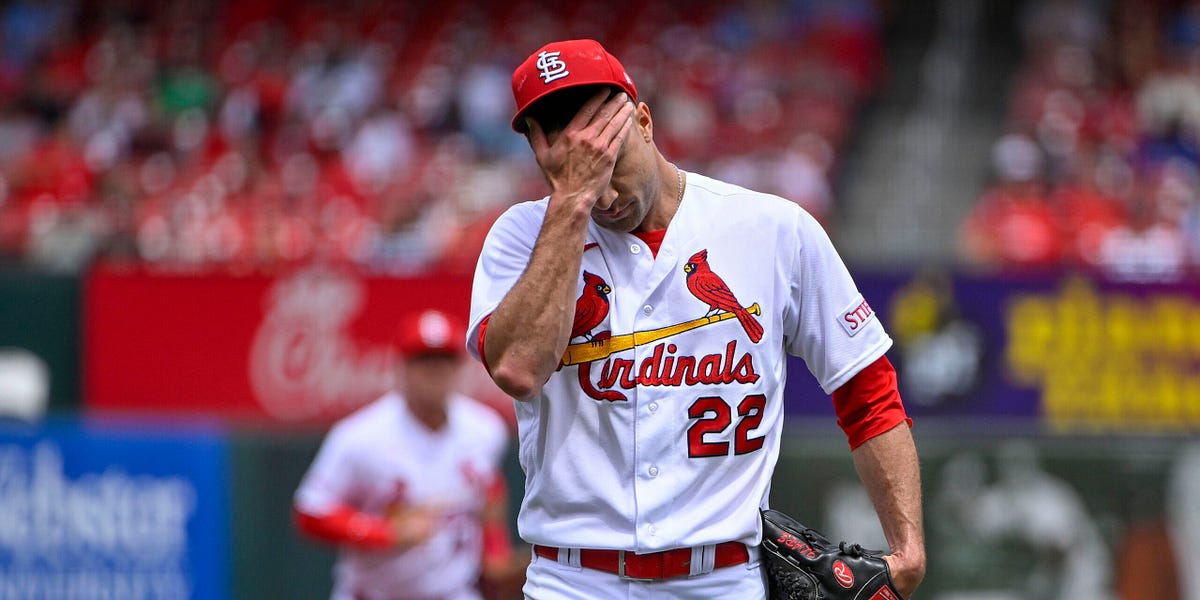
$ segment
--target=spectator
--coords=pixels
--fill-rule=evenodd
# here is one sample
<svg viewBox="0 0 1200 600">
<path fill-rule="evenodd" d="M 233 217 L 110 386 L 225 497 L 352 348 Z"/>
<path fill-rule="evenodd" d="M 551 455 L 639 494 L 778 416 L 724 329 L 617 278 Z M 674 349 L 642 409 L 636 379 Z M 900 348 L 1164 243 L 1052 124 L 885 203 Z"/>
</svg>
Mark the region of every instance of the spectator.
<svg viewBox="0 0 1200 600">
<path fill-rule="evenodd" d="M 1051 200 L 1063 241 L 1063 264 L 1093 269 L 1099 264 L 1100 242 L 1108 232 L 1127 223 L 1128 219 L 1125 203 L 1111 182 L 1105 182 L 1113 176 L 1106 170 L 1128 168 L 1118 157 L 1109 156 L 1101 157 L 1094 153 L 1082 153 L 1077 156 L 1070 178 L 1065 180 L 1061 186 L 1051 192 Z"/>
<path fill-rule="evenodd" d="M 1044 268 L 1057 265 L 1063 253 L 1062 241 L 1055 216 L 1047 198 L 1042 173 L 1044 158 L 1038 146 L 1026 136 L 1009 135 L 998 141 L 993 149 L 993 163 L 997 181 L 986 193 L 965 222 L 962 233 L 965 254 L 978 264 L 994 267 L 1001 266 L 1017 268 Z"/>
<path fill-rule="evenodd" d="M 1187 255 L 1186 243 L 1178 227 L 1160 217 L 1151 201 L 1142 200 L 1135 203 L 1133 216 L 1128 224 L 1113 229 L 1104 236 L 1100 245 L 1100 265 L 1106 275 L 1118 280 L 1142 283 L 1157 283 L 1178 281 L 1185 271 Z"/>
</svg>

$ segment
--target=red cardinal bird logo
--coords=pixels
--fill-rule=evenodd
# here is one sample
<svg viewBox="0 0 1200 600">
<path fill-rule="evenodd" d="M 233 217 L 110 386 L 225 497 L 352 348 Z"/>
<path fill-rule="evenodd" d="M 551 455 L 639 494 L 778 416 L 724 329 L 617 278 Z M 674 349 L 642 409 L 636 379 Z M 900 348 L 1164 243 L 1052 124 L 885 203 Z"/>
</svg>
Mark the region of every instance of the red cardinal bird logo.
<svg viewBox="0 0 1200 600">
<path fill-rule="evenodd" d="M 610 286 L 600 277 L 585 270 L 583 274 L 584 285 L 583 290 L 576 303 L 571 339 L 582 336 L 592 339 L 590 332 L 602 322 L 607 317 L 610 307 L 608 297 L 612 290 Z"/>
<path fill-rule="evenodd" d="M 757 344 L 763 336 L 764 330 L 760 323 L 742 306 L 722 279 L 711 270 L 707 262 L 707 250 L 704 249 L 691 256 L 683 269 L 687 273 L 686 282 L 688 289 L 695 297 L 709 305 L 709 312 L 722 310 L 734 313 L 750 340 Z"/>
</svg>

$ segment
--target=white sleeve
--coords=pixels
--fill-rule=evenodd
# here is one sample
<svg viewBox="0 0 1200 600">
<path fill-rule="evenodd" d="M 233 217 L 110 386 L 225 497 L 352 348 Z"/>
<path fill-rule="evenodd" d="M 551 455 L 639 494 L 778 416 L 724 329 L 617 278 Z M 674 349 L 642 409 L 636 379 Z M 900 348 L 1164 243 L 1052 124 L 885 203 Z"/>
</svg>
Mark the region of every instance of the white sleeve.
<svg viewBox="0 0 1200 600">
<path fill-rule="evenodd" d="M 463 405 L 471 407 L 473 424 L 471 443 L 479 449 L 481 458 L 484 462 L 482 466 L 486 466 L 489 472 L 496 476 L 503 477 L 504 462 L 508 448 L 510 434 L 507 424 L 497 411 L 474 400 L 470 400 Z"/>
<path fill-rule="evenodd" d="M 831 393 L 864 368 L 884 354 L 892 344 L 879 319 L 858 290 L 850 274 L 823 228 L 805 210 L 797 210 L 795 261 L 791 270 L 790 302 L 784 317 L 785 347 L 788 352 L 801 357 L 826 393 Z"/>
<path fill-rule="evenodd" d="M 470 313 L 470 322 L 466 342 L 467 351 L 477 359 L 481 359 L 478 349 L 479 327 L 483 320 L 495 310 L 523 273 L 528 263 L 544 217 L 544 201 L 541 212 L 536 210 L 537 203 L 523 203 L 510 208 L 494 223 L 486 238 L 478 261 L 473 280 Z"/>
<path fill-rule="evenodd" d="M 493 434 L 489 448 L 489 456 L 493 465 L 498 472 L 502 470 L 505 456 L 508 448 L 509 440 L 509 433 L 508 428 L 502 419 L 496 415 L 492 429 Z"/>
<path fill-rule="evenodd" d="M 341 504 L 352 504 L 355 469 L 348 437 L 343 434 L 341 428 L 335 426 L 326 437 L 313 461 L 297 489 L 294 498 L 296 508 L 309 514 L 320 515 L 328 513 L 334 506 Z"/>
</svg>

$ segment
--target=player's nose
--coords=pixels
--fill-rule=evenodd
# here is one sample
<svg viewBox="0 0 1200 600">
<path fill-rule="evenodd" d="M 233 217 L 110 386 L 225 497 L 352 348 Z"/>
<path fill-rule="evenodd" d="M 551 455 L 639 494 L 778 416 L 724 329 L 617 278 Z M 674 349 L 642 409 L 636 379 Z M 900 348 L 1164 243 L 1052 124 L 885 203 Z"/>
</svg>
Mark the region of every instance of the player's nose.
<svg viewBox="0 0 1200 600">
<path fill-rule="evenodd" d="M 596 205 L 600 210 L 606 210 L 611 209 L 618 196 L 617 191 L 612 187 L 608 187 L 601 195 Z"/>
</svg>

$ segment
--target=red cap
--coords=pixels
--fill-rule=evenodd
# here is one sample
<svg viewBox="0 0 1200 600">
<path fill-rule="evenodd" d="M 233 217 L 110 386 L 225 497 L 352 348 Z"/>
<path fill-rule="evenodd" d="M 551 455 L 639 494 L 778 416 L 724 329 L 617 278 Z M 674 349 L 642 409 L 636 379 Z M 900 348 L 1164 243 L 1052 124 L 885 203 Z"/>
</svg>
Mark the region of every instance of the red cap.
<svg viewBox="0 0 1200 600">
<path fill-rule="evenodd" d="M 395 345 L 399 355 L 407 357 L 425 354 L 441 354 L 458 355 L 464 352 L 465 331 L 454 320 L 444 313 L 435 309 L 430 309 L 410 314 L 401 320 L 395 339 Z"/>
<path fill-rule="evenodd" d="M 611 85 L 623 89 L 634 102 L 637 98 L 637 92 L 633 82 L 619 61 L 598 42 L 590 39 L 581 39 L 555 42 L 547 44 L 528 57 L 513 73 L 512 86 L 517 111 L 511 125 L 515 132 L 524 133 L 526 129 L 522 115 L 534 102 L 555 91 L 567 88 L 588 85 Z"/>
</svg>

